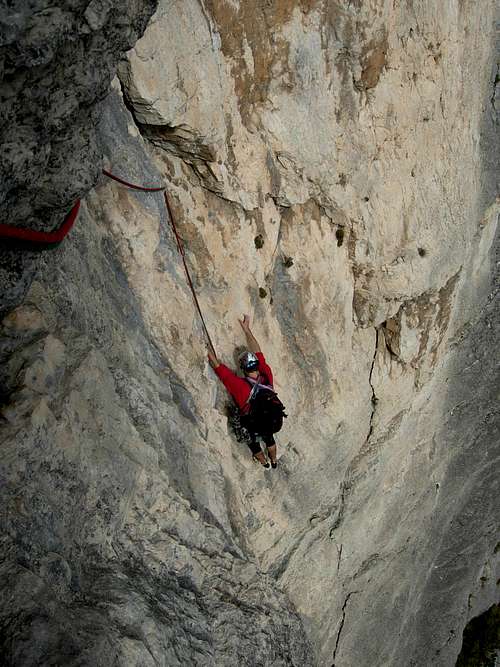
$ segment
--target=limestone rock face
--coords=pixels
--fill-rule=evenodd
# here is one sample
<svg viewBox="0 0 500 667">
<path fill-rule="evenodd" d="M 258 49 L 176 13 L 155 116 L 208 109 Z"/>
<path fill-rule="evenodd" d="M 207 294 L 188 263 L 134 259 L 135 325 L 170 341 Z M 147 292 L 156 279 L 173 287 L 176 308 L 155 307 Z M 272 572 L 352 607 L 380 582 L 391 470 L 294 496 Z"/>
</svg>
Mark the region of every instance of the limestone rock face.
<svg viewBox="0 0 500 667">
<path fill-rule="evenodd" d="M 95 184 L 101 168 L 102 152 L 96 137 L 96 130 L 101 110 L 100 103 L 106 96 L 119 59 L 140 37 L 156 5 L 155 0 L 129 0 L 122 2 L 111 0 L 74 0 L 56 3 L 49 0 L 1 2 L 0 32 L 0 223 L 48 232 L 59 227 L 75 202 Z M 10 253 L 3 246 L 0 250 L 0 279 L 3 291 L 0 308 L 12 307 L 23 295 L 37 267 L 37 255 L 33 253 Z"/>
<path fill-rule="evenodd" d="M 1 338 L 3 582 L 3 655 L 7 664 L 128 665 L 414 665 L 454 665 L 465 624 L 499 598 L 499 442 L 495 351 L 498 347 L 498 309 L 495 299 L 497 231 L 500 204 L 495 191 L 498 136 L 495 130 L 494 2 L 429 3 L 394 0 L 339 2 L 161 2 L 145 33 L 119 68 L 98 127 L 97 145 L 109 170 L 137 184 L 167 184 L 172 210 L 211 336 L 221 359 L 233 367 L 244 338 L 236 318 L 250 312 L 254 331 L 276 375 L 276 388 L 290 415 L 278 437 L 278 469 L 268 472 L 253 464 L 247 446 L 236 441 L 228 416 L 230 400 L 207 364 L 202 328 L 194 310 L 162 194 L 134 192 L 104 178 L 86 195 L 78 224 L 61 248 L 40 256 L 40 269 L 24 301 L 3 317 Z M 90 25 L 100 21 L 91 4 L 85 11 Z"/>
</svg>

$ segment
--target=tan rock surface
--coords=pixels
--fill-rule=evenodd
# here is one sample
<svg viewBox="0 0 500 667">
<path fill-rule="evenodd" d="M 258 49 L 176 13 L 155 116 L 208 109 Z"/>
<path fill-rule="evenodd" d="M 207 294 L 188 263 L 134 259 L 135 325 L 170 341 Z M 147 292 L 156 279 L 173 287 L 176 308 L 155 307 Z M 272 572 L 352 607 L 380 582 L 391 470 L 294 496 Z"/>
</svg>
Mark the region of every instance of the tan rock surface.
<svg viewBox="0 0 500 667">
<path fill-rule="evenodd" d="M 202 308 L 220 357 L 232 366 L 243 340 L 236 318 L 246 311 L 276 376 L 276 386 L 290 416 L 278 438 L 278 471 L 263 472 L 252 463 L 248 449 L 233 438 L 227 416 L 228 397 L 207 364 L 203 340 L 160 194 L 138 194 L 105 180 L 89 195 L 73 237 L 44 268 L 23 306 L 6 317 L 3 332 L 10 345 L 5 437 L 11 476 L 28 479 L 16 442 L 40 476 L 30 480 L 18 501 L 34 510 L 34 489 L 54 510 L 60 538 L 55 546 L 43 521 L 34 533 L 42 564 L 28 567 L 45 586 L 52 582 L 53 560 L 58 558 L 59 596 L 74 614 L 72 583 L 101 606 L 102 628 L 83 654 L 89 664 L 176 664 L 223 665 L 452 665 L 460 649 L 463 626 L 497 596 L 498 435 L 492 355 L 498 341 L 493 298 L 493 252 L 500 206 L 493 189 L 491 79 L 494 3 L 357 2 L 162 2 L 145 33 L 119 71 L 99 132 L 111 170 L 138 183 L 166 182 Z M 92 637 L 92 617 L 70 621 Z"/>
</svg>

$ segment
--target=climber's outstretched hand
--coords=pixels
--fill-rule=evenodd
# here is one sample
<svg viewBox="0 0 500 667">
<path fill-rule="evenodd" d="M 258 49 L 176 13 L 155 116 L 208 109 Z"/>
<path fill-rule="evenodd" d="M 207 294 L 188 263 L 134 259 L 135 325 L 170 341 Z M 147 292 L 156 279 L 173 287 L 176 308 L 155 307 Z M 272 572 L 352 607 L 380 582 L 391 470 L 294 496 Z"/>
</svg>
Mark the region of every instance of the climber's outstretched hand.
<svg viewBox="0 0 500 667">
<path fill-rule="evenodd" d="M 247 345 L 250 352 L 254 353 L 261 352 L 260 347 L 257 341 L 253 335 L 250 329 L 250 318 L 246 313 L 241 321 L 239 320 L 241 326 L 245 334 Z"/>
<path fill-rule="evenodd" d="M 250 329 L 250 320 L 249 315 L 245 314 L 242 320 L 238 320 L 241 326 L 245 333 L 249 331 Z"/>
<path fill-rule="evenodd" d="M 209 363 L 214 369 L 220 365 L 220 363 L 211 348 L 207 346 L 207 352 Z"/>
</svg>

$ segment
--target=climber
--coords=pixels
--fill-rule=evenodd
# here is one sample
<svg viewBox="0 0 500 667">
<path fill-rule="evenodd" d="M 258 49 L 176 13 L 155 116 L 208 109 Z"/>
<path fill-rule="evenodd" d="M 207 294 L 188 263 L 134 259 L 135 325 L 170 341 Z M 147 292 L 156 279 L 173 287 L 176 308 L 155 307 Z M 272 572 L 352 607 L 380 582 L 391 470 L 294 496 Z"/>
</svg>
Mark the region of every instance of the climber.
<svg viewBox="0 0 500 667">
<path fill-rule="evenodd" d="M 208 356 L 209 362 L 215 372 L 235 401 L 240 411 L 241 423 L 247 430 L 250 436 L 249 446 L 255 459 L 265 468 L 269 468 L 269 463 L 257 440 L 259 435 L 265 443 L 272 469 L 277 468 L 277 457 L 276 444 L 273 434 L 280 430 L 284 415 L 284 408 L 273 390 L 273 376 L 272 371 L 266 361 L 258 343 L 250 330 L 250 321 L 248 315 L 244 315 L 243 320 L 239 320 L 245 334 L 248 347 L 248 351 L 243 352 L 239 358 L 241 368 L 246 378 L 239 377 L 226 366 L 220 363 L 212 350 L 208 349 Z"/>
</svg>

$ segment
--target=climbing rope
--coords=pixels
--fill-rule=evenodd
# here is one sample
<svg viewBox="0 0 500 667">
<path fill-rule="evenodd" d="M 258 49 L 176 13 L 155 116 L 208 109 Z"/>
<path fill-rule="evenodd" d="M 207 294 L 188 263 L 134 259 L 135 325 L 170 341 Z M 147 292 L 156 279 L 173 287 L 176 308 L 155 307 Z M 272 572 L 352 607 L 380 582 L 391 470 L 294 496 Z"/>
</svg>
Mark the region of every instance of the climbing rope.
<svg viewBox="0 0 500 667">
<path fill-rule="evenodd" d="M 22 228 L 4 224 L 0 224 L 0 238 L 4 238 L 21 241 L 51 246 L 60 243 L 67 235 L 75 223 L 80 207 L 80 201 L 78 199 L 58 230 L 46 232 Z M 102 170 L 105 176 L 126 187 L 135 190 L 150 193 L 163 192 L 167 215 L 170 220 L 187 279 L 188 284 L 208 342 L 215 356 L 215 349 L 206 325 L 186 261 L 183 245 L 179 236 L 165 186 L 159 187 L 146 187 L 131 183 L 113 174 L 107 170 Z"/>
<path fill-rule="evenodd" d="M 0 238 L 6 238 L 12 240 L 18 240 L 31 243 L 46 245 L 52 245 L 60 243 L 67 235 L 73 226 L 77 218 L 80 206 L 80 200 L 77 200 L 62 224 L 57 230 L 50 232 L 46 232 L 28 229 L 4 224 L 0 224 Z"/>
<path fill-rule="evenodd" d="M 165 187 L 144 187 L 129 182 L 116 176 L 107 170 L 103 170 L 104 175 L 126 187 L 140 191 L 153 193 L 163 191 L 164 201 L 167 213 L 167 217 L 169 218 L 176 241 L 178 250 L 182 260 L 187 280 L 193 299 L 196 308 L 198 313 L 208 342 L 212 352 L 216 355 L 215 349 L 213 344 L 204 318 L 201 309 L 186 261 L 183 244 L 177 230 L 175 219 L 173 214 Z"/>
<path fill-rule="evenodd" d="M 163 192 L 166 207 L 172 226 L 176 240 L 178 249 L 183 263 L 189 287 L 193 296 L 194 302 L 199 314 L 205 333 L 212 352 L 216 356 L 215 349 L 211 339 L 201 310 L 186 262 L 184 249 L 180 238 L 178 234 L 174 218 L 166 191 Z"/>
<path fill-rule="evenodd" d="M 103 174 L 109 178 L 129 188 L 140 191 L 149 192 L 155 192 L 164 191 L 166 187 L 146 187 L 137 185 L 124 180 L 120 178 L 108 171 L 103 169 Z"/>
</svg>

